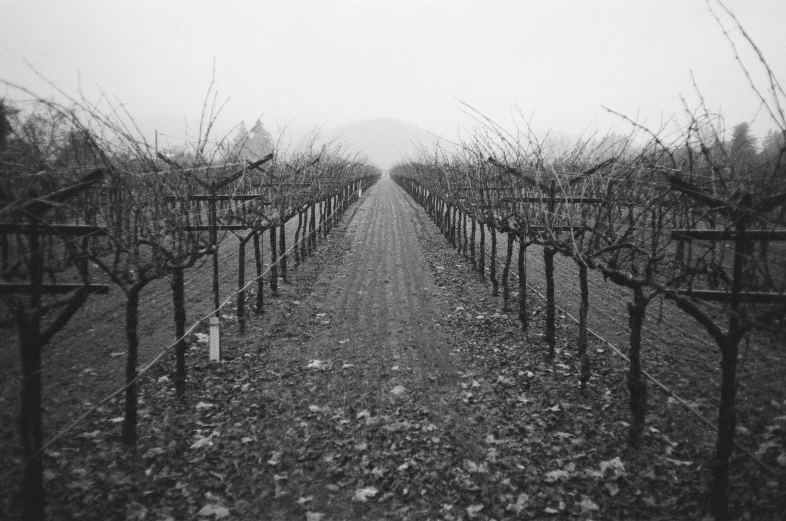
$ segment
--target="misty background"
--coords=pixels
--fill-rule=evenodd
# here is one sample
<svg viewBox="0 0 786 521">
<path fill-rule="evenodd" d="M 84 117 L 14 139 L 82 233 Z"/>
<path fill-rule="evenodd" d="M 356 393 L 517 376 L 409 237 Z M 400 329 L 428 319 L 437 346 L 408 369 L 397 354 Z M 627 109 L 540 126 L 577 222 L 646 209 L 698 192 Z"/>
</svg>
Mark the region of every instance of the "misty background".
<svg viewBox="0 0 786 521">
<path fill-rule="evenodd" d="M 258 120 L 278 145 L 292 145 L 318 131 L 321 140 L 340 139 L 384 169 L 416 152 L 418 144 L 433 146 L 438 136 L 452 143 L 477 123 L 465 104 L 508 129 L 526 119 L 537 133 L 565 140 L 598 133 L 628 133 L 630 127 L 604 106 L 658 129 L 696 107 L 701 98 L 724 118 L 730 139 L 733 127 L 744 121 L 761 144 L 771 127 L 712 11 L 722 14 L 716 2 L 664 0 L 572 2 L 440 0 L 381 2 L 353 0 L 323 1 L 231 1 L 222 3 L 143 0 L 125 4 L 92 0 L 27 2 L 0 0 L 0 79 L 25 87 L 37 95 L 59 99 L 83 96 L 92 103 L 126 109 L 149 140 L 156 133 L 162 148 L 174 149 L 194 139 L 211 80 L 221 109 L 213 136 L 235 136 L 241 123 L 251 130 Z M 786 77 L 785 1 L 779 0 L 727 0 L 727 4 L 762 51 L 777 77 Z M 18 105 L 31 96 L 3 83 L 0 96 Z M 740 58 L 751 67 L 759 60 L 747 45 L 739 44 Z M 761 82 L 762 72 L 753 66 L 753 79 Z M 729 32 L 732 41 L 741 41 L 737 31 Z M 730 29 L 728 17 L 719 18 Z"/>
</svg>

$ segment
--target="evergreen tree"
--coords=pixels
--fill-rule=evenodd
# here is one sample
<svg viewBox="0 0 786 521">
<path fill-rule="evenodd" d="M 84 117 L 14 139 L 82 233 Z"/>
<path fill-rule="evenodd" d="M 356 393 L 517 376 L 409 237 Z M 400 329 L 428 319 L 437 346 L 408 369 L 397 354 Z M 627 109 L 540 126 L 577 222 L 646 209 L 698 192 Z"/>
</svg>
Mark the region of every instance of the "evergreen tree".
<svg viewBox="0 0 786 521">
<path fill-rule="evenodd" d="M 0 155 L 4 152 L 8 144 L 8 140 L 12 130 L 10 121 L 8 116 L 11 114 L 11 110 L 6 103 L 4 99 L 0 98 Z"/>
<path fill-rule="evenodd" d="M 782 152 L 786 147 L 786 136 L 783 132 L 771 130 L 769 130 L 766 135 L 762 143 L 762 154 L 766 160 L 771 162 L 776 161 Z"/>
<path fill-rule="evenodd" d="M 260 158 L 272 153 L 274 148 L 274 142 L 271 134 L 265 128 L 261 120 L 257 120 L 249 136 L 249 148 Z"/>
<path fill-rule="evenodd" d="M 101 163 L 94 147 L 89 131 L 80 129 L 67 131 L 56 155 L 55 166 L 59 168 L 83 167 L 90 167 L 97 166 Z"/>
<path fill-rule="evenodd" d="M 773 184 L 783 187 L 786 183 L 786 132 L 770 130 L 767 133 L 762 143 L 761 159 L 765 169 L 767 178 L 771 185 Z"/>
<path fill-rule="evenodd" d="M 274 144 L 271 134 L 265 129 L 261 120 L 257 120 L 253 128 L 249 132 L 244 122 L 240 122 L 234 141 L 234 153 L 239 155 L 250 161 L 258 160 L 273 152 Z"/>
<path fill-rule="evenodd" d="M 735 167 L 752 167 L 756 165 L 758 153 L 757 144 L 757 139 L 751 132 L 750 126 L 746 121 L 735 126 L 733 129 L 732 139 L 730 147 L 730 158 Z"/>
</svg>

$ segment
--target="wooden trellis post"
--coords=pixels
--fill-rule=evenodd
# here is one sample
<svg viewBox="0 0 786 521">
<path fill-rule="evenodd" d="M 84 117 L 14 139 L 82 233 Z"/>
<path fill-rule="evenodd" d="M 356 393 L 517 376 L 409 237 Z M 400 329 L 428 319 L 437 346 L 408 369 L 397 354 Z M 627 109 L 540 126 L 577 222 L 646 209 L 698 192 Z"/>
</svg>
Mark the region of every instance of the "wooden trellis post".
<svg viewBox="0 0 786 521">
<path fill-rule="evenodd" d="M 707 209 L 726 218 L 733 228 L 729 230 L 675 230 L 671 237 L 680 242 L 693 239 L 724 241 L 734 241 L 734 257 L 730 291 L 667 289 L 666 296 L 675 300 L 678 307 L 693 317 L 712 335 L 721 353 L 721 390 L 712 499 L 713 509 L 718 517 L 724 519 L 728 517 L 729 466 L 734 440 L 736 421 L 737 370 L 739 345 L 744 335 L 752 326 L 750 321 L 742 322 L 741 304 L 749 302 L 786 304 L 786 295 L 782 292 L 745 292 L 744 270 L 750 259 L 752 241 L 785 240 L 786 230 L 749 230 L 750 224 L 774 209 L 786 205 L 786 192 L 773 195 L 754 203 L 750 194 L 743 190 L 736 204 L 714 197 L 675 175 L 668 175 L 671 188 L 684 194 Z M 690 298 L 712 301 L 723 301 L 729 303 L 728 328 L 725 332 L 711 316 L 701 310 Z"/>
<path fill-rule="evenodd" d="M 60 203 L 89 188 L 103 177 L 103 170 L 96 170 L 69 187 L 34 199 L 12 201 L 4 207 L 7 216 L 27 218 L 28 224 L 9 222 L 0 224 L 0 233 L 23 235 L 27 237 L 28 283 L 0 283 L 0 294 L 29 294 L 28 305 L 17 308 L 15 319 L 18 332 L 22 374 L 20 416 L 20 438 L 25 466 L 21 482 L 21 497 L 23 516 L 27 519 L 43 519 L 45 502 L 43 480 L 43 464 L 41 451 L 43 444 L 43 435 L 41 409 L 41 349 L 70 319 L 92 293 L 108 293 L 108 286 L 84 284 L 43 284 L 44 261 L 40 246 L 39 236 L 53 234 L 73 236 L 83 236 L 102 233 L 94 227 L 74 225 L 45 225 L 39 221 L 55 204 Z M 59 302 L 49 304 L 52 310 L 59 309 L 59 315 L 42 331 L 42 308 L 44 295 L 64 295 Z M 3 242 L 3 259 L 10 255 L 8 242 Z"/>
</svg>

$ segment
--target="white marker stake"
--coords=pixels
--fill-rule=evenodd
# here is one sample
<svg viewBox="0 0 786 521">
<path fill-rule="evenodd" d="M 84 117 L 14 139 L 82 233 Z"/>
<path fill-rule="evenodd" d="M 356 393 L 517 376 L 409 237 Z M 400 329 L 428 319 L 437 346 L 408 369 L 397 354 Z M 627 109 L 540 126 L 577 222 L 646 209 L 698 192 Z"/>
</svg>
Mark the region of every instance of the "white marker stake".
<svg viewBox="0 0 786 521">
<path fill-rule="evenodd" d="M 218 317 L 210 317 L 209 322 L 210 329 L 209 336 L 209 352 L 210 360 L 220 362 L 220 351 L 219 328 L 219 321 Z"/>
</svg>

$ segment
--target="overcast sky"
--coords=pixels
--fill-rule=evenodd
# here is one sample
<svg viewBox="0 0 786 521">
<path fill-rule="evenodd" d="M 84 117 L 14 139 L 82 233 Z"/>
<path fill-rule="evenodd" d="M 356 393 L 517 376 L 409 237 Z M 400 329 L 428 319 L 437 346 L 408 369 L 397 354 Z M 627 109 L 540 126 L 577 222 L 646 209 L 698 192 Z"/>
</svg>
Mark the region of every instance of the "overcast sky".
<svg viewBox="0 0 786 521">
<path fill-rule="evenodd" d="M 155 128 L 175 141 L 183 136 L 185 120 L 193 133 L 215 62 L 219 99 L 230 99 L 222 113 L 222 129 L 244 120 L 250 124 L 260 115 L 270 131 L 288 124 L 297 131 L 323 124 L 327 130 L 349 121 L 385 117 L 401 119 L 450 138 L 472 122 L 460 109 L 459 99 L 506 125 L 515 106 L 532 118 L 535 127 L 573 135 L 594 127 L 610 128 L 617 120 L 604 113 L 603 105 L 653 124 L 682 111 L 681 94 L 694 107 L 697 102 L 691 72 L 710 107 L 725 114 L 728 126 L 756 117 L 758 104 L 704 0 L 510 0 L 446 0 L 214 1 L 0 0 L 0 79 L 16 82 L 44 96 L 52 92 L 30 67 L 67 92 L 74 93 L 80 86 L 92 100 L 100 89 L 121 101 L 145 130 Z M 786 0 L 726 0 L 764 53 L 781 81 L 786 81 Z M 759 134 L 772 126 L 761 113 L 753 126 Z M 14 91 L 1 86 L 0 96 L 19 97 Z"/>
</svg>

